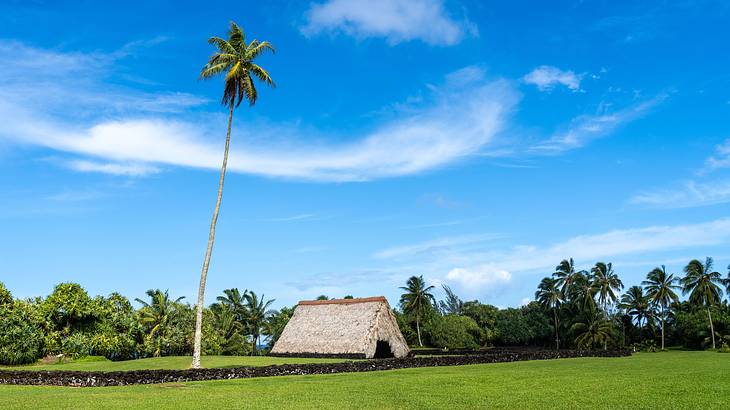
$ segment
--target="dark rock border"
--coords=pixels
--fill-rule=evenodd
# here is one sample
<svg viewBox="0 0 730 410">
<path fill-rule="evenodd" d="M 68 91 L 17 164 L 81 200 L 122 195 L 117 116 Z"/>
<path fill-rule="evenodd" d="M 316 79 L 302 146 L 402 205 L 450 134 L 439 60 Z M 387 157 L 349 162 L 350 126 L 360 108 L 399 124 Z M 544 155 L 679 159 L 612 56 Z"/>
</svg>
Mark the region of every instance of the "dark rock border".
<svg viewBox="0 0 730 410">
<path fill-rule="evenodd" d="M 235 379 L 244 378 L 279 376 L 328 374 L 348 372 L 362 372 L 440 366 L 451 366 L 565 358 L 592 357 L 622 357 L 632 355 L 629 350 L 588 351 L 584 350 L 537 350 L 526 352 L 499 352 L 474 355 L 452 356 L 415 357 L 395 359 L 384 359 L 353 362 L 273 365 L 262 367 L 247 367 L 179 370 L 146 370 L 119 372 L 55 371 L 30 371 L 24 370 L 0 371 L 0 385 L 40 385 L 85 387 L 120 386 L 136 384 L 145 384 Z"/>
</svg>

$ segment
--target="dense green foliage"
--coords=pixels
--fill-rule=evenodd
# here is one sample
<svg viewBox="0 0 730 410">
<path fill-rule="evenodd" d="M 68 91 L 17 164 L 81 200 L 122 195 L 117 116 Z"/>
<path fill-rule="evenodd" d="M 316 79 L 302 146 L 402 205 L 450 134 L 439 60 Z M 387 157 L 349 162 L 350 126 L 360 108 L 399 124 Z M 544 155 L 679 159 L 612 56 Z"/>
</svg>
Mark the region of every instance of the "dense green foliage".
<svg viewBox="0 0 730 410">
<path fill-rule="evenodd" d="M 436 316 L 428 325 L 426 329 L 427 333 L 431 335 L 430 341 L 433 346 L 437 347 L 450 349 L 455 348 L 463 348 L 476 349 L 483 345 L 484 340 L 483 331 L 475 321 L 471 317 L 448 314 L 444 316 Z"/>
<path fill-rule="evenodd" d="M 144 299 L 135 299 L 142 306 L 136 310 L 127 298 L 116 293 L 105 297 L 99 296 L 91 298 L 79 284 L 63 283 L 56 286 L 48 297 L 28 300 L 13 300 L 8 291 L 0 283 L 0 364 L 21 364 L 32 363 L 45 356 L 55 356 L 67 358 L 79 358 L 89 356 L 102 356 L 112 360 L 123 360 L 150 357 L 188 355 L 192 353 L 195 309 L 180 298 L 172 298 L 167 291 L 148 290 Z M 257 296 L 252 292 L 246 291 L 239 295 L 241 303 L 234 307 L 220 300 L 204 310 L 202 345 L 206 355 L 250 355 L 261 336 L 266 336 L 269 343 L 278 338 L 293 310 L 285 307 L 279 312 L 266 309 L 273 302 Z"/>
<path fill-rule="evenodd" d="M 465 366 L 410 369 L 380 372 L 306 376 L 295 376 L 171 384 L 75 389 L 59 387 L 19 386 L 0 386 L 0 401 L 5 409 L 26 408 L 32 403 L 34 408 L 117 408 L 132 409 L 171 408 L 182 409 L 227 408 L 244 403 L 259 409 L 301 408 L 314 409 L 349 409 L 384 408 L 393 409 L 460 408 L 533 409 L 562 408 L 589 409 L 620 408 L 634 409 L 679 408 L 718 409 L 728 408 L 730 389 L 727 377 L 730 372 L 730 356 L 709 352 L 671 352 L 655 354 L 639 354 L 623 358 L 591 358 L 520 362 Z"/>
</svg>

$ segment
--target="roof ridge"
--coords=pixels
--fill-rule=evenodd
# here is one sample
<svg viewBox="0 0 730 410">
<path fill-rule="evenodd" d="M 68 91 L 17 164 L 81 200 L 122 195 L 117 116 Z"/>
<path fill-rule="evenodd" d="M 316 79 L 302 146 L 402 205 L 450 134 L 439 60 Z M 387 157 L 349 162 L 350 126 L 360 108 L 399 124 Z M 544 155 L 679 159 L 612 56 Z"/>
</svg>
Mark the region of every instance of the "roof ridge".
<svg viewBox="0 0 730 410">
<path fill-rule="evenodd" d="M 314 305 L 337 304 L 355 304 L 360 303 L 379 302 L 383 302 L 387 303 L 387 299 L 383 296 L 376 296 L 374 297 L 343 299 L 319 300 L 303 300 L 298 303 L 298 305 Z"/>
</svg>

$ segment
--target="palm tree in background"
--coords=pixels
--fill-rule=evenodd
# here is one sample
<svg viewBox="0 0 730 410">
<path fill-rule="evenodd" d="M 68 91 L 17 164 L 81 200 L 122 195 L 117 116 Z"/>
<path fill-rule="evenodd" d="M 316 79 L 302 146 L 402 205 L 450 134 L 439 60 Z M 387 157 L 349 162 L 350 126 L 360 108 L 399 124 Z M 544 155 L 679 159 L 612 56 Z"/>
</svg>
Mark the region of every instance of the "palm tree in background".
<svg viewBox="0 0 730 410">
<path fill-rule="evenodd" d="M 535 294 L 535 299 L 545 308 L 553 310 L 554 316 L 556 350 L 559 349 L 560 342 L 559 341 L 559 332 L 558 313 L 560 306 L 563 301 L 563 294 L 558 286 L 558 279 L 557 279 L 547 277 L 542 279 Z"/>
<path fill-rule="evenodd" d="M 407 293 L 401 294 L 400 303 L 405 314 L 413 314 L 416 320 L 416 324 L 419 346 L 423 346 L 421 337 L 420 326 L 420 320 L 425 312 L 434 304 L 434 296 L 430 293 L 434 288 L 434 286 L 426 286 L 423 276 L 413 276 L 408 279 L 405 287 L 399 287 Z"/>
<path fill-rule="evenodd" d="M 608 342 L 612 340 L 611 334 L 612 328 L 611 323 L 604 318 L 603 313 L 594 309 L 587 312 L 584 315 L 583 321 L 575 323 L 570 329 L 576 334 L 576 343 L 581 347 L 586 347 L 590 349 L 599 344 L 603 344 L 605 349 Z"/>
<path fill-rule="evenodd" d="M 273 312 L 266 321 L 264 325 L 264 334 L 269 337 L 269 345 L 273 347 L 273 346 L 280 337 L 283 331 L 293 314 L 294 309 L 292 308 L 285 307 L 277 311 Z"/>
<path fill-rule="evenodd" d="M 594 287 L 597 292 L 599 304 L 603 307 L 604 311 L 608 314 L 608 304 L 616 302 L 618 298 L 617 293 L 621 291 L 624 287 L 622 282 L 612 268 L 612 263 L 597 262 L 592 269 Z"/>
<path fill-rule="evenodd" d="M 159 289 L 154 290 L 150 289 L 146 293 L 150 299 L 150 303 L 135 297 L 135 300 L 143 306 L 139 311 L 140 321 L 148 330 L 149 337 L 153 338 L 158 336 L 164 332 L 171 317 L 174 312 L 175 305 L 185 298 L 183 296 L 171 301 L 168 290 L 163 292 Z M 153 355 L 158 358 L 161 354 L 160 338 L 158 337 L 156 349 Z"/>
<path fill-rule="evenodd" d="M 223 339 L 221 346 L 225 354 L 239 354 L 244 351 L 246 346 L 244 332 L 244 327 L 242 323 L 238 318 L 238 314 L 233 308 L 228 305 L 219 303 L 213 311 L 215 316 L 216 325 Z"/>
<path fill-rule="evenodd" d="M 583 312 L 596 309 L 595 301 L 594 297 L 597 291 L 595 284 L 590 273 L 586 272 L 577 272 L 573 277 L 572 283 L 568 290 L 568 299 L 577 307 L 579 311 Z"/>
<path fill-rule="evenodd" d="M 639 286 L 631 286 L 621 298 L 620 307 L 626 310 L 627 314 L 628 314 L 635 319 L 639 328 L 640 338 L 643 338 L 643 330 L 642 323 L 646 323 L 651 316 L 650 303 L 649 298 L 644 293 L 644 289 Z"/>
<path fill-rule="evenodd" d="M 224 295 L 218 296 L 217 299 L 218 303 L 226 307 L 235 314 L 236 321 L 243 322 L 243 318 L 245 309 L 245 294 L 249 292 L 245 289 L 242 295 L 238 288 L 232 288 L 223 290 Z"/>
<path fill-rule="evenodd" d="M 665 325 L 668 306 L 673 302 L 678 302 L 679 299 L 674 290 L 680 288 L 680 286 L 675 285 L 676 279 L 673 274 L 667 274 L 665 266 L 661 264 L 661 267 L 656 267 L 647 274 L 647 279 L 641 283 L 646 287 L 647 296 L 652 304 L 656 307 L 660 307 L 661 337 L 661 349 L 664 350 L 665 346 Z"/>
<path fill-rule="evenodd" d="M 685 275 L 681 280 L 683 294 L 690 294 L 689 301 L 696 305 L 706 307 L 710 328 L 712 348 L 715 349 L 715 332 L 711 312 L 711 308 L 719 303 L 722 297 L 722 291 L 719 285 L 723 280 L 720 273 L 713 270 L 713 258 L 707 257 L 704 264 L 696 259 L 692 260 L 684 269 Z"/>
<path fill-rule="evenodd" d="M 573 258 L 569 258 L 561 261 L 556 267 L 553 276 L 558 281 L 557 285 L 563 293 L 563 295 L 567 295 L 570 288 L 574 283 L 577 274 L 585 274 L 585 271 L 576 271 L 574 262 Z"/>
<path fill-rule="evenodd" d="M 255 355 L 259 337 L 266 321 L 274 312 L 268 308 L 274 301 L 274 299 L 266 300 L 263 294 L 259 298 L 254 291 L 249 291 L 244 294 L 245 302 L 245 307 L 244 322 L 249 329 L 252 339 L 252 355 Z"/>
<path fill-rule="evenodd" d="M 442 287 L 446 295 L 446 299 L 439 302 L 439 307 L 443 314 L 446 315 L 450 314 L 457 315 L 461 315 L 464 303 L 453 291 L 450 287 L 444 284 Z"/>
<path fill-rule="evenodd" d="M 207 41 L 217 49 L 200 72 L 200 79 L 210 79 L 225 72 L 224 91 L 221 103 L 229 109 L 229 116 L 223 158 L 218 187 L 218 191 L 210 227 L 208 242 L 202 269 L 198 292 L 192 368 L 200 368 L 201 343 L 204 297 L 207 275 L 215 237 L 215 229 L 219 213 L 230 145 L 231 127 L 234 108 L 239 106 L 243 100 L 247 100 L 252 107 L 257 100 L 258 96 L 254 81 L 255 78 L 270 86 L 275 87 L 274 83 L 268 72 L 253 62 L 257 57 L 267 51 L 274 51 L 273 46 L 266 41 L 253 40 L 247 44 L 243 31 L 235 23 L 231 22 L 227 40 L 217 37 L 212 37 Z"/>
</svg>

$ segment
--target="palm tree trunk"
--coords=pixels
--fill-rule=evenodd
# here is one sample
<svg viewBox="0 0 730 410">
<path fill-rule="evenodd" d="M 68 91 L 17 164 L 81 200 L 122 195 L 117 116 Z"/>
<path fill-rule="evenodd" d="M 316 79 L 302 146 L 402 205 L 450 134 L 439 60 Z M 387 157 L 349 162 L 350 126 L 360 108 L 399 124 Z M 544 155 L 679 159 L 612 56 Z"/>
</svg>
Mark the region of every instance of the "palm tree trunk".
<svg viewBox="0 0 730 410">
<path fill-rule="evenodd" d="M 715 344 L 714 325 L 713 326 L 712 318 L 710 310 L 710 308 L 708 305 L 707 311 L 710 324 L 711 336 L 712 343 L 712 347 L 714 350 L 716 346 Z"/>
<path fill-rule="evenodd" d="M 662 306 L 662 310 L 661 329 L 661 350 L 663 351 L 665 348 L 665 308 L 666 307 Z"/>
<path fill-rule="evenodd" d="M 421 339 L 421 334 L 420 330 L 419 321 L 418 315 L 417 314 L 416 319 L 417 332 L 419 345 L 420 347 L 424 347 L 423 346 Z"/>
<path fill-rule="evenodd" d="M 556 350 L 559 350 L 559 331 L 558 324 L 557 309 L 554 309 L 554 319 L 555 323 L 556 339 Z"/>
<path fill-rule="evenodd" d="M 604 300 L 604 311 L 608 320 L 609 316 L 607 309 L 607 301 Z M 607 350 L 607 339 L 604 339 L 604 350 Z"/>
<path fill-rule="evenodd" d="M 234 105 L 231 103 L 230 108 L 226 139 L 225 144 L 223 161 L 221 169 L 217 197 L 210 227 L 207 248 L 201 273 L 197 302 L 196 321 L 194 340 L 194 348 L 192 364 L 192 368 L 200 368 L 201 352 L 202 326 L 205 288 L 208 270 L 215 238 L 215 231 L 220 208 L 227 164 L 228 160 L 232 120 Z"/>
</svg>

